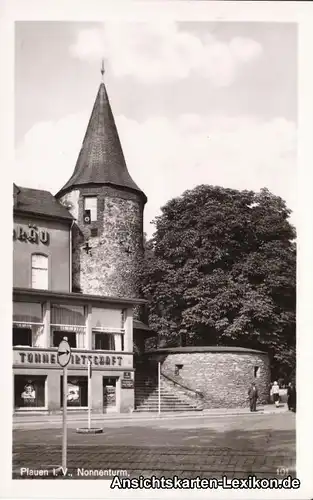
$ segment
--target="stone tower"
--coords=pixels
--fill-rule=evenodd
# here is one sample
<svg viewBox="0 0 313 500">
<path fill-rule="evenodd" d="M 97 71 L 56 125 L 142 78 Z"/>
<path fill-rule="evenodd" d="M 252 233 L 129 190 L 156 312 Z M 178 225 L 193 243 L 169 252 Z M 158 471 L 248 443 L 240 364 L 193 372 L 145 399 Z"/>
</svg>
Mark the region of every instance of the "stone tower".
<svg viewBox="0 0 313 500">
<path fill-rule="evenodd" d="M 139 297 L 138 269 L 143 255 L 143 211 L 147 198 L 131 178 L 127 168 L 117 130 L 104 83 L 101 82 L 74 172 L 68 181 L 56 196 L 68 209 L 75 218 L 72 240 L 73 255 L 72 276 L 73 292 L 80 292 L 86 294 L 135 298 Z"/>
</svg>

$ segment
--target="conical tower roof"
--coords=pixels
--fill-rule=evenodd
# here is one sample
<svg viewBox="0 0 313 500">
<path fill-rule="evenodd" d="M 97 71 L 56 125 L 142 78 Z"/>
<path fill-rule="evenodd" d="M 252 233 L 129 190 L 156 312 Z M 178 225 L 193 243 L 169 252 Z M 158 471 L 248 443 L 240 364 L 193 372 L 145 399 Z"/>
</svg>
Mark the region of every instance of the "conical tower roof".
<svg viewBox="0 0 313 500">
<path fill-rule="evenodd" d="M 77 162 L 75 169 L 71 177 L 56 196 L 60 196 L 76 187 L 84 185 L 109 185 L 139 193 L 145 202 L 147 201 L 146 196 L 135 183 L 128 172 L 117 130 L 108 97 L 104 83 L 101 83 L 98 92 Z"/>
</svg>

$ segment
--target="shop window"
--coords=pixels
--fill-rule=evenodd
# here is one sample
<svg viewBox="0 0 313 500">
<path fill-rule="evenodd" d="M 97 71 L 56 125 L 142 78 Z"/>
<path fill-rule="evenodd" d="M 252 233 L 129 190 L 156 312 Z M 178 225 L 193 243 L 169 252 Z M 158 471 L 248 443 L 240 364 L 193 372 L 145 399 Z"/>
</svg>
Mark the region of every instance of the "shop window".
<svg viewBox="0 0 313 500">
<path fill-rule="evenodd" d="M 85 321 L 85 312 L 83 306 L 53 304 L 51 307 L 51 340 L 50 345 L 53 347 L 57 347 L 65 335 L 68 339 L 69 343 L 72 348 L 84 348 L 85 344 L 85 334 L 86 330 Z"/>
<path fill-rule="evenodd" d="M 92 222 L 97 221 L 97 197 L 85 197 L 84 200 L 84 211 L 90 211 L 90 221 Z"/>
<path fill-rule="evenodd" d="M 45 392 L 46 376 L 36 376 L 36 377 L 20 375 L 14 375 L 14 398 L 15 408 L 45 408 Z"/>
<path fill-rule="evenodd" d="M 31 328 L 25 328 L 13 327 L 13 346 L 32 346 L 32 332 Z"/>
<path fill-rule="evenodd" d="M 67 402 L 67 407 L 88 407 L 88 381 L 87 377 L 68 377 Z M 61 407 L 63 407 L 63 378 L 61 375 L 60 380 Z"/>
<path fill-rule="evenodd" d="M 114 336 L 113 334 L 105 333 L 93 332 L 93 349 L 96 350 L 115 350 L 115 341 Z"/>
<path fill-rule="evenodd" d="M 44 255 L 40 254 L 33 254 L 31 264 L 31 284 L 32 288 L 37 289 L 48 290 L 48 257 Z"/>
<path fill-rule="evenodd" d="M 116 407 L 116 385 L 117 379 L 113 377 L 109 378 L 107 377 L 103 377 L 103 407 L 106 408 L 112 408 Z"/>
</svg>

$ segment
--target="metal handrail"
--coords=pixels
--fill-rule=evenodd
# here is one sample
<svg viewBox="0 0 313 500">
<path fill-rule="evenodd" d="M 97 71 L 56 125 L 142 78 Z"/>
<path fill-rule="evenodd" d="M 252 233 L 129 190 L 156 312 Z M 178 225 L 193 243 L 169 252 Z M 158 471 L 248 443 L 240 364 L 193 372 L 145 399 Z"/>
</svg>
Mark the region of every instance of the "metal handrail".
<svg viewBox="0 0 313 500">
<path fill-rule="evenodd" d="M 196 389 L 194 389 L 186 385 L 172 377 L 166 374 L 162 371 L 161 370 L 161 375 L 176 385 L 177 385 L 193 393 L 197 396 L 201 398 L 204 398 L 204 394 L 200 391 Z"/>
</svg>

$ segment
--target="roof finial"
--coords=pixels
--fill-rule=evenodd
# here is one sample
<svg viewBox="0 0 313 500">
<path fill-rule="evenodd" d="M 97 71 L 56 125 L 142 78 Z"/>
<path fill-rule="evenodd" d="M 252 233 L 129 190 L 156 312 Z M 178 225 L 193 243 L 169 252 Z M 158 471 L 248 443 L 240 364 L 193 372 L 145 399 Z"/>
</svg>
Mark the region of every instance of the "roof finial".
<svg viewBox="0 0 313 500">
<path fill-rule="evenodd" d="M 101 73 L 102 77 L 102 81 L 104 81 L 104 75 L 105 71 L 104 66 L 104 59 L 102 59 Z"/>
</svg>

